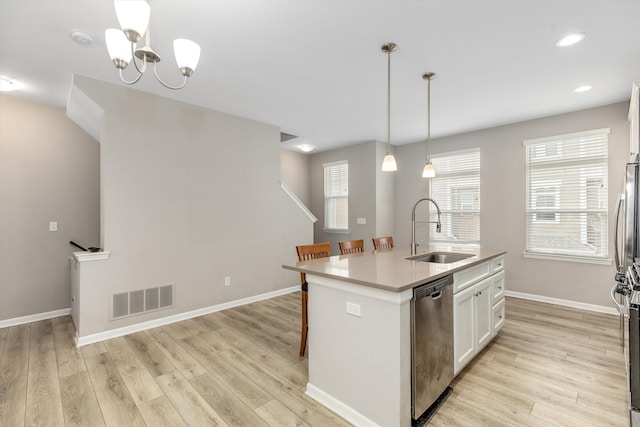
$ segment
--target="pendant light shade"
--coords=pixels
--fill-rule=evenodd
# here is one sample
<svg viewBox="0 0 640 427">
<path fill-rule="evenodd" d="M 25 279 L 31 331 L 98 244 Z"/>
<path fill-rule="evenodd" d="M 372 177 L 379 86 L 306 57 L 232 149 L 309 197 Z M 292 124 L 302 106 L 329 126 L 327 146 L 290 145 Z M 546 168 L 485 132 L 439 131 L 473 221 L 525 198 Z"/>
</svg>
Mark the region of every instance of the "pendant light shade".
<svg viewBox="0 0 640 427">
<path fill-rule="evenodd" d="M 422 177 L 425 178 L 432 178 L 436 176 L 435 169 L 431 162 L 427 161 L 425 165 L 422 173 Z"/>
<path fill-rule="evenodd" d="M 198 44 L 188 39 L 176 39 L 174 42 L 174 49 L 176 61 L 181 72 L 185 75 L 190 76 L 197 66 L 200 55 L 200 48 Z"/>
<path fill-rule="evenodd" d="M 146 0 L 114 0 L 114 4 L 118 20 L 122 29 L 129 41 L 134 43 L 138 41 L 145 33 L 149 24 L 150 14 L 150 7 Z"/>
<path fill-rule="evenodd" d="M 131 46 L 124 33 L 118 29 L 111 28 L 105 31 L 105 38 L 108 51 L 111 59 L 116 65 L 120 69 L 124 68 L 128 65 L 132 58 Z"/>
<path fill-rule="evenodd" d="M 425 150 L 426 154 L 426 162 L 422 174 L 422 178 L 432 178 L 436 176 L 436 172 L 434 167 L 430 160 L 430 154 L 429 150 L 430 146 L 430 88 L 431 80 L 435 78 L 436 74 L 434 73 L 426 73 L 423 75 L 423 79 L 427 80 L 427 115 L 426 119 L 427 127 L 427 133 Z"/>
<path fill-rule="evenodd" d="M 390 76 L 391 72 L 390 63 L 390 53 L 395 50 L 397 46 L 395 43 L 388 43 L 382 46 L 382 51 L 386 53 L 388 58 L 387 65 L 387 146 L 387 152 L 383 160 L 382 167 L 382 171 L 397 171 L 397 164 L 395 158 L 391 152 L 390 135 L 390 118 L 391 114 L 390 112 L 391 106 L 390 95 L 391 91 L 390 86 Z"/>
<path fill-rule="evenodd" d="M 382 167 L 382 171 L 397 171 L 397 164 L 395 160 L 395 157 L 389 152 L 388 151 L 383 160 Z"/>
</svg>

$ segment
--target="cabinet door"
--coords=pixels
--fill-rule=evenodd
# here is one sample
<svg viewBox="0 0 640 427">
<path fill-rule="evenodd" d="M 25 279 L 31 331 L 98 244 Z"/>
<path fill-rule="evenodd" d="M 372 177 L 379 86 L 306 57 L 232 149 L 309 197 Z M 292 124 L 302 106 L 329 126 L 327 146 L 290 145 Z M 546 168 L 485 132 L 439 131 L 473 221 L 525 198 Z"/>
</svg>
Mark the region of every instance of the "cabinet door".
<svg viewBox="0 0 640 427">
<path fill-rule="evenodd" d="M 492 305 L 491 286 L 493 281 L 492 278 L 488 278 L 474 286 L 475 294 L 475 300 L 476 320 L 475 324 L 476 328 L 477 351 L 483 348 L 492 338 Z"/>
<path fill-rule="evenodd" d="M 453 308 L 454 322 L 454 374 L 457 374 L 475 355 L 475 309 L 475 287 L 471 287 L 454 295 L 454 304 Z"/>
</svg>

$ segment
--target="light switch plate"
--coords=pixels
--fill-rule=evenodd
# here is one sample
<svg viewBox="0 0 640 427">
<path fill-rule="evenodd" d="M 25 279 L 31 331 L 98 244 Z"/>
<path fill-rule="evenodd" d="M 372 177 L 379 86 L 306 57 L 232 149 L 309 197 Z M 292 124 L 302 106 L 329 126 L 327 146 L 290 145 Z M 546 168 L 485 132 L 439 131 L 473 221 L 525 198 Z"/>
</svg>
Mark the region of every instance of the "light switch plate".
<svg viewBox="0 0 640 427">
<path fill-rule="evenodd" d="M 367 222 L 367 221 L 366 217 L 361 217 L 363 218 L 357 218 L 357 224 L 361 225 L 365 225 Z"/>
<path fill-rule="evenodd" d="M 350 303 L 352 302 L 347 302 L 346 305 L 346 309 L 347 313 L 358 317 L 361 317 L 361 308 L 360 304 Z"/>
<path fill-rule="evenodd" d="M 58 231 L 58 226 L 57 222 L 49 222 L 49 231 L 54 232 Z"/>
</svg>

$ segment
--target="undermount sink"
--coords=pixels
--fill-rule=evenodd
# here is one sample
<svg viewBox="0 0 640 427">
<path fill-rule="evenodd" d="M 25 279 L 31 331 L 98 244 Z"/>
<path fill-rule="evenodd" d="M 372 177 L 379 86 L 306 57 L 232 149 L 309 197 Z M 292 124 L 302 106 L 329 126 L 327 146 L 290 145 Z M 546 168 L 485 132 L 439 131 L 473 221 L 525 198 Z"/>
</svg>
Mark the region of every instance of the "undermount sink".
<svg viewBox="0 0 640 427">
<path fill-rule="evenodd" d="M 472 254 L 461 253 L 447 252 L 432 252 L 430 253 L 422 254 L 406 258 L 408 260 L 424 262 L 445 264 L 452 263 L 463 260 L 470 257 L 475 256 Z"/>
</svg>

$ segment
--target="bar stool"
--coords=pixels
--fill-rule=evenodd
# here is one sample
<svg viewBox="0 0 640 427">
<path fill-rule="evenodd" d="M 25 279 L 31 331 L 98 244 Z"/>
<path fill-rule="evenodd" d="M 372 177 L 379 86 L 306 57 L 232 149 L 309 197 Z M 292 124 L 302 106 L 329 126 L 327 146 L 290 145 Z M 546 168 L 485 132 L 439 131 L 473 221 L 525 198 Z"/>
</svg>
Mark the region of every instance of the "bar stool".
<svg viewBox="0 0 640 427">
<path fill-rule="evenodd" d="M 319 258 L 330 257 L 330 242 L 325 242 L 323 243 L 296 246 L 299 261 L 310 260 Z M 304 356 L 306 347 L 308 328 L 308 317 L 307 313 L 308 297 L 308 286 L 305 273 L 301 273 L 301 287 L 302 309 L 302 318 L 301 341 L 299 356 Z"/>
<path fill-rule="evenodd" d="M 343 241 L 339 242 L 339 246 L 341 254 L 342 255 L 357 253 L 364 252 L 364 240 L 349 240 L 347 241 Z"/>
<path fill-rule="evenodd" d="M 384 237 L 372 238 L 374 249 L 374 250 L 386 248 L 392 248 L 394 247 L 393 238 L 392 236 L 388 236 Z"/>
</svg>

